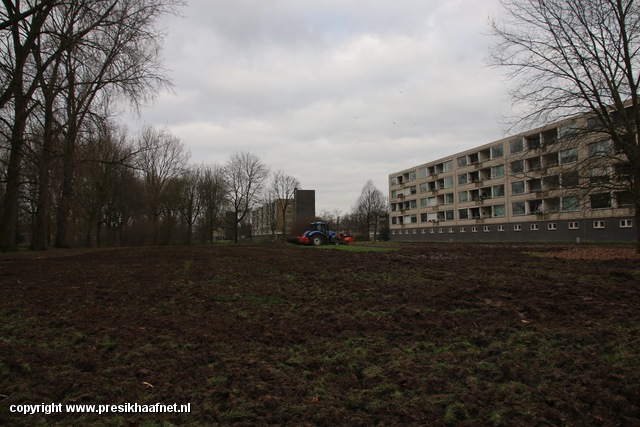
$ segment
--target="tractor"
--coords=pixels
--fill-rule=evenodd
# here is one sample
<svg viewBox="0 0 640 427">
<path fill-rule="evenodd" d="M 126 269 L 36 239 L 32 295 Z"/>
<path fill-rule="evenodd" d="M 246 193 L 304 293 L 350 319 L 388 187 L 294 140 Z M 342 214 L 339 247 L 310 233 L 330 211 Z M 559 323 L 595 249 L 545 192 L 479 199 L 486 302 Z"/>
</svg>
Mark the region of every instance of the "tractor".
<svg viewBox="0 0 640 427">
<path fill-rule="evenodd" d="M 325 244 L 347 244 L 353 242 L 353 238 L 346 234 L 338 234 L 333 231 L 329 231 L 327 222 L 317 222 L 310 223 L 310 229 L 294 239 L 290 239 L 289 242 L 305 245 L 319 246 Z"/>
</svg>

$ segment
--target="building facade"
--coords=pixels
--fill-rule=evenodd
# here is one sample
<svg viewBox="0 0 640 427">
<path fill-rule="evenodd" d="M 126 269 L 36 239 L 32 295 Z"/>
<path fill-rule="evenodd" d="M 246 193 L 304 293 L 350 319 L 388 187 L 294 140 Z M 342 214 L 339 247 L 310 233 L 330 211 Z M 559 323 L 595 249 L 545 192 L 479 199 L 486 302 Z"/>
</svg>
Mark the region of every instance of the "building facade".
<svg viewBox="0 0 640 427">
<path fill-rule="evenodd" d="M 630 165 L 612 141 L 604 136 L 582 131 L 592 125 L 585 116 L 550 125 L 390 174 L 389 178 L 390 236 L 393 241 L 584 241 L 604 242 L 635 241 L 636 229 L 630 186 Z"/>
<path fill-rule="evenodd" d="M 252 236 L 257 237 L 266 237 L 271 236 L 275 239 L 282 235 L 283 224 L 287 233 L 294 221 L 294 199 L 289 200 L 279 199 L 251 211 L 250 218 Z"/>
<path fill-rule="evenodd" d="M 282 239 L 283 224 L 285 231 L 285 235 L 289 234 L 293 224 L 302 219 L 310 219 L 315 217 L 315 190 L 302 190 L 296 189 L 294 195 L 294 199 L 279 199 L 261 206 L 251 211 L 250 215 L 250 219 L 252 235 L 257 238 L 272 238 L 276 240 Z"/>
</svg>

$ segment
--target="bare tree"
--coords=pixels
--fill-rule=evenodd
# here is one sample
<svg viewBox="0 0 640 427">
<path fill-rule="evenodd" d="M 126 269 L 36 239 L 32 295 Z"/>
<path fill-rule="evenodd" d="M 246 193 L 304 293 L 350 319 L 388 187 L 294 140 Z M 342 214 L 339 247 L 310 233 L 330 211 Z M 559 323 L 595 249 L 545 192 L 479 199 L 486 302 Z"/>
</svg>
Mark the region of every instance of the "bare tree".
<svg viewBox="0 0 640 427">
<path fill-rule="evenodd" d="M 122 211 L 131 208 L 120 208 L 118 213 L 114 208 L 117 200 L 121 200 L 119 193 L 123 188 L 127 188 L 126 193 L 135 193 L 135 187 L 122 187 L 122 178 L 132 174 L 132 164 L 135 154 L 125 131 L 110 122 L 105 122 L 92 131 L 86 144 L 82 146 L 79 155 L 79 166 L 75 193 L 77 201 L 76 217 L 80 217 L 84 220 L 86 232 L 85 243 L 88 246 L 92 244 L 92 237 L 95 233 L 95 242 L 97 246 L 101 246 L 101 231 L 103 226 L 113 227 L 118 217 L 122 218 Z"/>
<path fill-rule="evenodd" d="M 287 233 L 287 229 L 292 224 L 287 222 L 287 210 L 293 205 L 296 189 L 300 188 L 300 183 L 297 178 L 287 174 L 281 170 L 277 170 L 273 175 L 271 189 L 279 209 L 279 215 L 281 218 L 281 228 L 283 239 Z"/>
<path fill-rule="evenodd" d="M 58 208 L 56 246 L 69 247 L 69 239 L 67 227 L 70 213 L 76 152 L 80 134 L 87 116 L 98 113 L 95 104 L 107 105 L 109 98 L 115 94 L 124 96 L 135 105 L 153 98 L 157 88 L 168 84 L 161 65 L 159 52 L 162 35 L 155 26 L 159 17 L 183 4 L 182 0 L 80 0 L 71 2 L 47 0 L 23 2 L 3 0 L 4 9 L 0 9 L 0 107 L 7 116 L 11 133 L 6 185 L 3 199 L 2 220 L 0 224 L 0 249 L 11 249 L 15 247 L 15 231 L 20 188 L 22 159 L 26 147 L 25 132 L 29 117 L 36 113 L 44 112 L 43 124 L 44 128 L 39 175 L 42 181 L 39 188 L 36 227 L 39 236 L 48 207 L 45 200 L 52 141 L 60 135 L 64 141 L 63 156 L 64 177 Z M 59 118 L 53 115 L 55 100 L 62 97 L 64 110 Z M 42 88 L 41 100 L 33 99 L 37 88 Z"/>
<path fill-rule="evenodd" d="M 193 227 L 203 210 L 203 206 L 200 200 L 201 193 L 199 190 L 203 178 L 202 169 L 198 167 L 191 167 L 179 178 L 176 180 L 176 184 L 173 188 L 174 193 L 173 196 L 176 199 L 178 211 L 183 222 L 186 224 L 187 228 L 185 243 L 190 246 L 193 233 Z"/>
<path fill-rule="evenodd" d="M 590 116 L 585 125 L 576 127 L 571 137 L 590 138 L 595 142 L 603 138 L 609 139 L 616 148 L 616 153 L 626 159 L 638 234 L 638 251 L 640 252 L 640 161 L 640 147 L 637 142 L 640 129 L 640 6 L 638 0 L 501 0 L 506 13 L 503 18 L 490 20 L 491 31 L 497 40 L 487 61 L 491 64 L 506 69 L 508 78 L 512 84 L 510 94 L 523 113 L 515 121 L 519 126 L 551 122 L 581 114 Z M 603 183 L 596 178 L 596 188 Z"/>
<path fill-rule="evenodd" d="M 138 156 L 136 162 L 143 179 L 147 196 L 147 214 L 152 224 L 154 244 L 158 244 L 158 223 L 160 215 L 160 205 L 161 197 L 169 181 L 182 176 L 186 168 L 189 155 L 182 142 L 166 130 L 158 130 L 151 127 L 147 127 L 142 130 L 137 142 Z"/>
<path fill-rule="evenodd" d="M 14 250 L 16 246 L 16 239 L 22 163 L 25 146 L 25 132 L 30 111 L 33 106 L 31 101 L 33 94 L 37 88 L 38 81 L 29 70 L 33 64 L 32 51 L 38 37 L 56 2 L 50 1 L 30 6 L 22 3 L 3 0 L 4 9 L 0 9 L 0 87 L 0 109 L 4 110 L 8 106 L 7 119 L 10 127 L 8 160 L 5 175 L 6 184 L 2 202 L 2 216 L 0 224 L 0 250 Z"/>
<path fill-rule="evenodd" d="M 239 225 L 259 200 L 259 196 L 269 175 L 269 170 L 255 154 L 247 152 L 237 152 L 231 155 L 224 168 L 225 179 L 228 199 L 233 217 L 234 237 L 234 241 L 237 243 L 239 239 Z"/>
<path fill-rule="evenodd" d="M 201 178 L 199 182 L 198 189 L 199 194 L 198 196 L 202 209 L 201 219 L 204 241 L 207 242 L 212 241 L 213 237 L 214 231 L 221 226 L 221 221 L 222 213 L 226 206 L 226 197 L 227 191 L 225 185 L 223 168 L 218 165 L 203 165 L 201 168 Z"/>
<path fill-rule="evenodd" d="M 67 227 L 73 188 L 75 154 L 78 144 L 78 137 L 87 116 L 95 111 L 96 104 L 108 105 L 109 96 L 113 93 L 123 94 L 136 104 L 153 95 L 158 86 L 169 86 L 169 81 L 163 76 L 158 54 L 162 39 L 154 28 L 156 20 L 163 14 L 172 10 L 174 3 L 167 0 L 155 0 L 150 2 L 143 0 L 84 0 L 70 3 L 64 14 L 69 23 L 62 28 L 62 37 L 71 41 L 63 52 L 63 62 L 65 67 L 66 87 L 64 94 L 66 110 L 66 123 L 64 131 L 63 168 L 63 182 L 60 200 L 58 204 L 57 229 L 55 247 L 69 247 Z M 77 27 L 84 28 L 81 33 Z"/>
<path fill-rule="evenodd" d="M 375 186 L 371 180 L 368 180 L 362 190 L 355 207 L 354 212 L 361 220 L 364 232 L 365 229 L 368 237 L 372 232 L 374 242 L 376 238 L 381 217 L 383 216 L 386 209 L 386 200 L 382 192 L 377 188 Z"/>
<path fill-rule="evenodd" d="M 278 202 L 272 189 L 269 185 L 260 195 L 259 198 L 258 206 L 251 211 L 249 220 L 253 237 L 258 236 L 265 236 L 270 234 L 275 242 L 277 238 L 276 233 L 279 227 L 278 218 L 279 207 L 277 206 Z"/>
</svg>

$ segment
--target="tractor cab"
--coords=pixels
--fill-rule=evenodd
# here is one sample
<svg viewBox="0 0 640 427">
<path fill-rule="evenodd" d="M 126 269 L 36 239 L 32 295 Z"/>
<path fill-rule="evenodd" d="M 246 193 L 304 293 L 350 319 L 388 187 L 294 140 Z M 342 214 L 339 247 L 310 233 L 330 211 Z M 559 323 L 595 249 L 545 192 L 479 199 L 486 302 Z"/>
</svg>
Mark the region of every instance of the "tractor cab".
<svg viewBox="0 0 640 427">
<path fill-rule="evenodd" d="M 323 222 L 314 222 L 310 224 L 310 228 L 309 231 L 317 231 L 325 235 L 327 234 L 327 223 Z"/>
</svg>

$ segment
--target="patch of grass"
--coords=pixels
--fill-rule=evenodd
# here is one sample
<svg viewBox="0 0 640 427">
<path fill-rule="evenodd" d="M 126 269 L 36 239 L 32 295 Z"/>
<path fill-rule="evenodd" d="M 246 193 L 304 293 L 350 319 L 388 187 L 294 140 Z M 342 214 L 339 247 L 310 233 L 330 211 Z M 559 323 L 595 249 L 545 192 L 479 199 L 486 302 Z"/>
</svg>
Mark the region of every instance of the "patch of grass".
<svg viewBox="0 0 640 427">
<path fill-rule="evenodd" d="M 253 305 L 258 306 L 267 306 L 279 303 L 283 301 L 281 297 L 276 295 L 253 295 L 249 296 L 249 300 Z"/>
<path fill-rule="evenodd" d="M 349 252 L 392 252 L 401 250 L 396 246 L 390 246 L 374 244 L 351 244 L 347 245 L 332 245 L 310 246 L 303 246 L 309 248 L 331 250 L 331 249 L 344 251 Z"/>
<path fill-rule="evenodd" d="M 444 420 L 443 420 L 446 425 L 456 425 L 465 420 L 469 419 L 469 414 L 465 408 L 464 404 L 460 403 L 453 403 L 448 405 L 445 411 Z"/>
<path fill-rule="evenodd" d="M 193 263 L 193 259 L 189 259 L 184 261 L 182 270 L 181 274 L 184 276 L 187 276 L 191 268 Z"/>
</svg>

